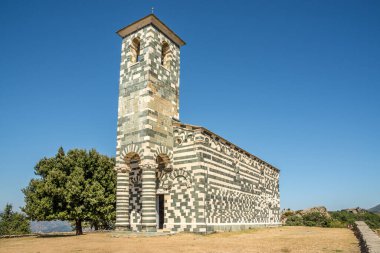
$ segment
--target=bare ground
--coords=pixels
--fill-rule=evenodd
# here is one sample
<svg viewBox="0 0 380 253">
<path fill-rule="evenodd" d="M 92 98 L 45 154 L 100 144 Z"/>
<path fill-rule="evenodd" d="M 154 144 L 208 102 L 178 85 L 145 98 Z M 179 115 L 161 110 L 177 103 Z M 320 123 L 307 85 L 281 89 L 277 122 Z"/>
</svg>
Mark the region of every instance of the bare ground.
<svg viewBox="0 0 380 253">
<path fill-rule="evenodd" d="M 184 252 L 198 252 L 207 253 L 226 252 L 230 253 L 237 252 L 258 252 L 262 253 L 273 252 L 360 252 L 357 239 L 351 230 L 342 228 L 289 227 L 281 227 L 277 228 L 270 228 L 250 230 L 238 232 L 231 232 L 211 234 L 206 236 L 186 233 L 182 233 L 170 236 L 144 237 L 134 237 L 113 233 L 94 233 L 81 236 L 74 236 L 68 235 L 45 237 L 31 237 L 0 239 L 0 253 L 51 253 L 62 252 L 99 253 L 134 252 L 138 253 L 151 252 L 159 253 Z"/>
</svg>

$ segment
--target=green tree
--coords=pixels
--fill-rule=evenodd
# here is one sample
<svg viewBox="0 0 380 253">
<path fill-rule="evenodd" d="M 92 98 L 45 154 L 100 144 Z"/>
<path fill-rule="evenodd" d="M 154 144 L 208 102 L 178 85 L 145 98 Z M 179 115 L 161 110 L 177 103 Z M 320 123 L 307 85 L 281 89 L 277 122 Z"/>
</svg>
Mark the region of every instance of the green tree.
<svg viewBox="0 0 380 253">
<path fill-rule="evenodd" d="M 15 212 L 12 211 L 12 205 L 8 203 L 5 207 L 4 211 L 0 214 L 0 235 L 6 235 L 25 234 L 30 233 L 30 224 L 25 215 Z"/>
<path fill-rule="evenodd" d="M 62 147 L 60 147 L 55 157 L 41 159 L 35 167 L 35 173 L 39 178 L 31 180 L 28 186 L 22 190 L 25 196 L 25 206 L 22 210 L 33 220 L 68 220 L 75 223 L 76 233 L 78 235 L 82 234 L 82 222 L 87 221 L 94 224 L 95 228 L 101 227 L 108 228 L 112 225 L 115 219 L 116 193 L 116 174 L 114 170 L 115 160 L 106 156 L 100 154 L 94 149 L 89 151 L 77 149 L 69 150 L 66 155 Z"/>
</svg>

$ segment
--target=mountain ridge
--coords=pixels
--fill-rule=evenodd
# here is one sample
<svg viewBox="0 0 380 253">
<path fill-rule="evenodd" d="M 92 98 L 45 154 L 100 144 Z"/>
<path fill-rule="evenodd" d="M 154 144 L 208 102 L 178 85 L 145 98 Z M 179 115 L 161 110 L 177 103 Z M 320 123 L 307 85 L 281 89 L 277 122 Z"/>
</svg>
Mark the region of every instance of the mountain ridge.
<svg viewBox="0 0 380 253">
<path fill-rule="evenodd" d="M 380 204 L 377 205 L 367 210 L 374 213 L 380 213 Z"/>
<path fill-rule="evenodd" d="M 40 233 L 59 232 L 68 232 L 72 231 L 72 229 L 71 224 L 67 221 L 62 221 L 57 220 L 53 221 L 31 221 L 30 225 L 32 233 Z"/>
</svg>

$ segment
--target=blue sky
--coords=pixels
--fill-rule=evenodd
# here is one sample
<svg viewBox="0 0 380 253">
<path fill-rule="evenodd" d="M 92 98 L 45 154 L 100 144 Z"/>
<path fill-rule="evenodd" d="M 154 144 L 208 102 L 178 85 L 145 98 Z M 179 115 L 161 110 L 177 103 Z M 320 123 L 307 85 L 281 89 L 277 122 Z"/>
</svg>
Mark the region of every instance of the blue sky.
<svg viewBox="0 0 380 253">
<path fill-rule="evenodd" d="M 54 155 L 61 144 L 65 149 L 78 148 L 96 148 L 100 153 L 115 156 L 118 86 L 121 40 L 114 32 L 150 13 L 151 6 L 155 6 L 155 14 L 188 43 L 181 50 L 180 118 L 183 122 L 203 126 L 281 169 L 280 187 L 282 208 L 300 209 L 323 204 L 332 210 L 358 206 L 368 208 L 380 203 L 380 1 L 281 1 L 84 1 L 8 1 L 0 0 L 0 210 L 8 202 L 17 207 L 24 205 L 21 190 L 34 176 L 33 167 L 41 157 Z"/>
</svg>

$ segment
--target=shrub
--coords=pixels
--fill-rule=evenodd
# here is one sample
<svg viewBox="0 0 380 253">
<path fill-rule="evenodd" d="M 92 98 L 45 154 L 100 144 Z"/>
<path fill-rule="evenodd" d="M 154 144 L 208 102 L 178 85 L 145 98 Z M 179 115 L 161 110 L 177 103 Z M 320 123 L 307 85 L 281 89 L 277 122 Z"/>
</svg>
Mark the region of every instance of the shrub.
<svg viewBox="0 0 380 253">
<path fill-rule="evenodd" d="M 286 211 L 281 215 L 284 217 L 288 217 L 294 215 L 294 212 L 292 211 Z"/>
<path fill-rule="evenodd" d="M 359 220 L 365 221 L 368 226 L 372 229 L 379 229 L 380 227 L 380 216 L 377 215 L 373 213 L 369 212 L 365 212 L 358 215 L 359 216 L 358 219 Z"/>
<path fill-rule="evenodd" d="M 334 228 L 347 228 L 347 224 L 338 220 L 331 220 L 329 226 L 329 227 Z"/>
<path fill-rule="evenodd" d="M 309 226 L 328 227 L 330 226 L 331 219 L 325 215 L 319 212 L 310 212 L 312 213 L 308 213 L 303 216 L 303 221 L 304 225 Z"/>
<path fill-rule="evenodd" d="M 25 234 L 30 233 L 30 226 L 29 222 L 25 216 L 25 215 L 13 211 L 12 209 L 12 205 L 8 203 L 5 207 L 4 211 L 0 214 L 0 235 L 8 235 Z"/>
<path fill-rule="evenodd" d="M 380 216 L 370 212 L 362 212 L 355 214 L 351 212 L 343 211 L 344 210 L 341 211 L 331 212 L 332 219 L 337 223 L 333 223 L 336 224 L 340 223 L 346 225 L 344 226 L 353 225 L 355 221 L 363 221 L 372 229 L 376 229 L 380 228 Z"/>
<path fill-rule="evenodd" d="M 304 214 L 301 212 L 297 211 L 290 216 L 290 212 L 285 212 L 282 216 L 287 218 L 285 225 L 292 226 L 310 226 L 327 227 L 342 228 L 346 227 L 351 226 L 357 221 L 364 221 L 372 229 L 380 229 L 380 215 L 371 212 L 363 211 L 356 213 L 351 212 L 343 210 L 339 211 L 329 212 L 331 218 L 325 214 L 320 212 L 312 212 Z"/>
<path fill-rule="evenodd" d="M 291 226 L 302 226 L 303 224 L 303 220 L 302 216 L 298 215 L 291 215 L 293 216 L 289 216 L 286 221 L 286 225 Z"/>
</svg>

